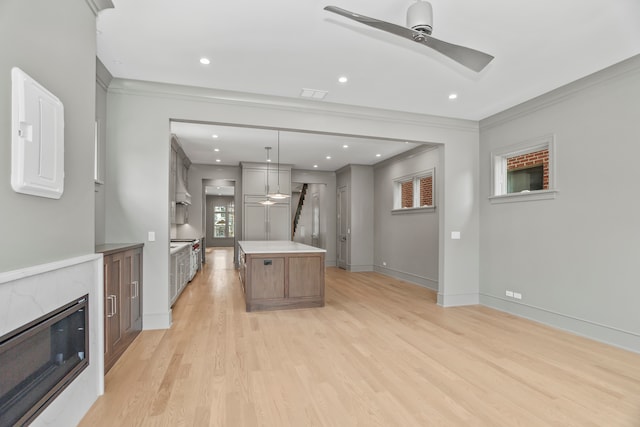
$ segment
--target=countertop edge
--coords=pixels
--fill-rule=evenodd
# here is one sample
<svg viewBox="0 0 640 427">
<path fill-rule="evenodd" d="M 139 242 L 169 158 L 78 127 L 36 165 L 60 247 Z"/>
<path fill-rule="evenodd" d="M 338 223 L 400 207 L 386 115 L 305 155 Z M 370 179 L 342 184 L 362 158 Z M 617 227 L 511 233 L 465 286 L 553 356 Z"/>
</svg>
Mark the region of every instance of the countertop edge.
<svg viewBox="0 0 640 427">
<path fill-rule="evenodd" d="M 95 245 L 95 253 L 101 253 L 104 255 L 109 255 L 115 253 L 120 252 L 131 249 L 142 248 L 144 245 L 144 243 L 108 243 L 110 244 Z"/>
<path fill-rule="evenodd" d="M 285 241 L 238 241 L 240 248 L 247 255 L 287 253 L 297 253 L 301 254 L 306 253 L 319 253 L 326 254 L 326 249 L 319 248 L 295 242 Z"/>
</svg>

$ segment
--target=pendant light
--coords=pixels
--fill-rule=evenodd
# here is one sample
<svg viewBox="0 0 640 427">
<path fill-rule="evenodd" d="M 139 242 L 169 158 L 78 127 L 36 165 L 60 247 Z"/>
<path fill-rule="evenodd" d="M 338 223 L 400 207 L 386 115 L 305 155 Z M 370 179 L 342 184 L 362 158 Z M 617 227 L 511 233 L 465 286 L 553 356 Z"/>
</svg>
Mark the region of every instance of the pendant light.
<svg viewBox="0 0 640 427">
<path fill-rule="evenodd" d="M 258 202 L 261 204 L 266 206 L 275 204 L 275 202 L 270 199 L 269 190 L 269 171 L 270 155 L 270 151 L 272 147 L 265 147 L 265 148 L 267 155 L 267 172 L 266 187 L 265 196 L 266 194 L 266 199 L 262 201 Z"/>
<path fill-rule="evenodd" d="M 277 191 L 276 193 L 268 194 L 270 198 L 278 200 L 285 199 L 290 197 L 290 195 L 288 194 L 281 193 L 279 184 L 280 172 L 279 168 L 280 164 L 280 132 L 278 129 L 277 134 L 277 151 L 278 149 L 277 158 L 277 177 L 278 182 L 277 187 Z"/>
</svg>

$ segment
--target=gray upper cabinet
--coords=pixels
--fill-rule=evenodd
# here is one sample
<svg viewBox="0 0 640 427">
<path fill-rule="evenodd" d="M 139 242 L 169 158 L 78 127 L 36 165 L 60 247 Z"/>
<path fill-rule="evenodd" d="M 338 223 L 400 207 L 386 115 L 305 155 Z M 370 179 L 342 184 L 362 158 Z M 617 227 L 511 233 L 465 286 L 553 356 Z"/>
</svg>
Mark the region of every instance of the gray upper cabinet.
<svg viewBox="0 0 640 427">
<path fill-rule="evenodd" d="M 174 134 L 171 139 L 170 178 L 170 219 L 172 224 L 184 224 L 188 223 L 189 215 L 189 206 L 191 197 L 188 192 L 188 172 L 191 162 L 182 149 L 176 136 Z"/>
<path fill-rule="evenodd" d="M 291 196 L 291 167 L 287 165 L 280 165 L 279 171 L 270 167 L 267 176 L 267 168 L 265 164 L 247 163 L 242 163 L 243 225 L 242 240 L 291 240 L 291 198 L 274 200 L 274 205 L 266 206 L 258 203 L 266 198 L 266 194 L 278 191 L 278 178 L 280 192 Z"/>
</svg>

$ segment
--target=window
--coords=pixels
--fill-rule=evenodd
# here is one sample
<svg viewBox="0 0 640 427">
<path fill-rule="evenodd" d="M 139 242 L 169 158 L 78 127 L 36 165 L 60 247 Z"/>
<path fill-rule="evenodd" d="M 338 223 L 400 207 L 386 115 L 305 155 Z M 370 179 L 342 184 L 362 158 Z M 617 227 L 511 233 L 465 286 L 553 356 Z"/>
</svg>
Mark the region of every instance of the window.
<svg viewBox="0 0 640 427">
<path fill-rule="evenodd" d="M 234 204 L 232 202 L 226 205 L 218 205 L 214 206 L 213 218 L 214 230 L 214 238 L 234 238 Z"/>
<path fill-rule="evenodd" d="M 409 209 L 433 209 L 434 205 L 434 169 L 399 178 L 394 181 L 394 212 L 400 212 Z"/>
<path fill-rule="evenodd" d="M 553 156 L 554 152 L 553 137 L 548 136 L 511 146 L 492 153 L 493 169 L 493 194 L 490 198 L 493 203 L 528 200 L 535 200 L 555 198 L 554 177 L 553 169 L 554 161 Z"/>
</svg>

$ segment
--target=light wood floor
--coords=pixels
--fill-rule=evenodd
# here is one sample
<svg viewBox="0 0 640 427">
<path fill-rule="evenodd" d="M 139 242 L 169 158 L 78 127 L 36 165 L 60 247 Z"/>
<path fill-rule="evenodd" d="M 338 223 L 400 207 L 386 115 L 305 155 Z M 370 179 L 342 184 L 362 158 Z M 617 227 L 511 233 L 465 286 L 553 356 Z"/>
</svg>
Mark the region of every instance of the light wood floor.
<svg viewBox="0 0 640 427">
<path fill-rule="evenodd" d="M 224 248 L 207 254 L 207 268 L 188 286 L 174 308 L 174 326 L 168 331 L 144 331 L 106 376 L 106 392 L 83 419 L 82 426 L 486 426 L 640 426 L 640 356 L 556 330 L 480 306 L 442 309 L 435 304 L 436 293 L 374 273 L 350 273 L 334 268 L 327 269 L 326 307 L 278 312 L 246 313 L 236 271 L 232 267 L 232 253 Z"/>
</svg>

